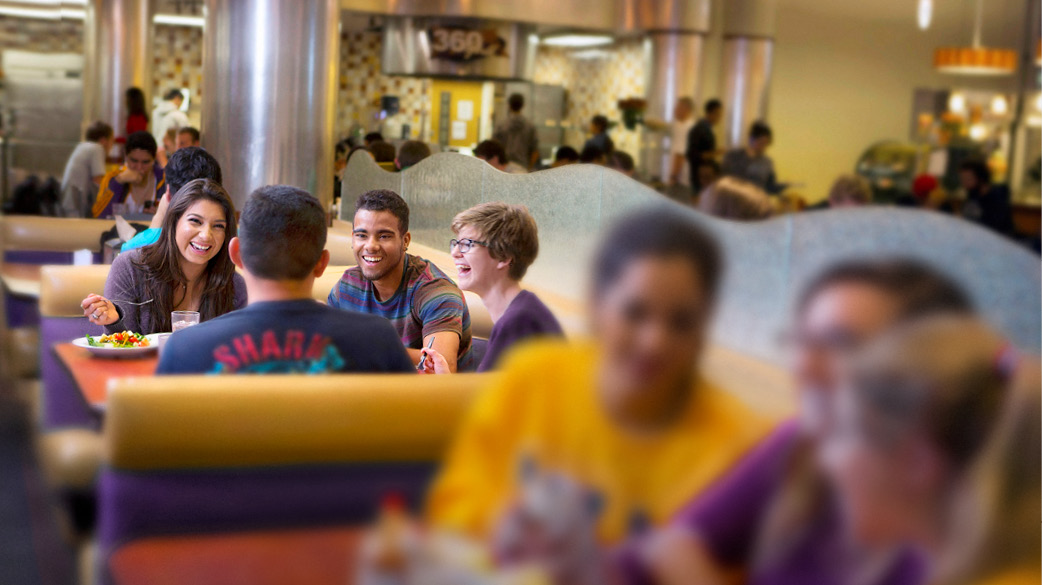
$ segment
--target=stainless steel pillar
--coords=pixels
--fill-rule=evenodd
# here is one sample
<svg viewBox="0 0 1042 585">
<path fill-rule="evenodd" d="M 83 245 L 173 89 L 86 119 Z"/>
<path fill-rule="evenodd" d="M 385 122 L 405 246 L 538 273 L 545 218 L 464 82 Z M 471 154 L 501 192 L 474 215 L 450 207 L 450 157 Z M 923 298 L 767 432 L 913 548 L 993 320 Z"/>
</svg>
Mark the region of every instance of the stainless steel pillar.
<svg viewBox="0 0 1042 585">
<path fill-rule="evenodd" d="M 331 200 L 333 185 L 333 128 L 339 52 L 339 8 L 337 0 L 258 0 L 250 1 L 206 0 L 205 13 L 201 126 L 202 145 L 221 162 L 225 187 L 240 210 L 251 190 L 267 184 L 290 184 L 307 190 L 325 204 Z"/>
<path fill-rule="evenodd" d="M 91 0 L 86 4 L 84 32 L 85 36 L 84 91 L 84 126 L 96 120 L 105 121 L 114 127 L 117 137 L 124 134 L 126 114 L 124 93 L 129 87 L 136 86 L 144 92 L 149 109 L 152 84 L 152 30 L 153 6 L 151 0 Z"/>
<path fill-rule="evenodd" d="M 619 7 L 619 24 L 621 28 L 642 28 L 647 30 L 647 64 L 648 76 L 645 83 L 647 107 L 645 114 L 647 118 L 672 123 L 676 101 L 681 97 L 691 97 L 698 103 L 705 34 L 709 31 L 709 0 L 622 0 Z M 642 142 L 641 163 L 652 179 L 668 179 L 671 161 L 672 135 L 668 132 L 646 132 Z"/>
<path fill-rule="evenodd" d="M 723 139 L 726 147 L 731 147 L 744 144 L 750 124 L 767 116 L 768 98 L 773 48 L 773 38 L 775 22 L 775 0 L 728 0 L 724 5 L 725 30 L 721 76 L 722 99 L 724 106 Z"/>
</svg>

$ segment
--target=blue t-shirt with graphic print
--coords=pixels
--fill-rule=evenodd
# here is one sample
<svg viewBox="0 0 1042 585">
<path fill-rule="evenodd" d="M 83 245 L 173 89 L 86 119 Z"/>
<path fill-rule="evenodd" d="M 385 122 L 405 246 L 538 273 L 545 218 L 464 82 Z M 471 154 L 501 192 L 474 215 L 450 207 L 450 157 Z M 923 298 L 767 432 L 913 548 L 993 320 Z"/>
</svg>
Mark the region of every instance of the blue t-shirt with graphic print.
<svg viewBox="0 0 1042 585">
<path fill-rule="evenodd" d="M 391 372 L 416 372 L 395 330 L 387 320 L 378 316 L 340 311 L 309 299 L 259 302 L 175 333 L 165 343 L 157 370 L 157 374 L 177 374 L 294 373 L 317 374 L 339 372 L 376 373 Z"/>
</svg>

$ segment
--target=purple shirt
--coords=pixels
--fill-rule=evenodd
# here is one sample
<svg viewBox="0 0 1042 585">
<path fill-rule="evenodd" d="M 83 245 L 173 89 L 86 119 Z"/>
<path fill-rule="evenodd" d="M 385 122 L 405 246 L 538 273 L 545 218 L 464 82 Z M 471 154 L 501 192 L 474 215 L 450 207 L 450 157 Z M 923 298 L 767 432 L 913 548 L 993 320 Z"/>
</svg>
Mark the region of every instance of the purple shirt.
<svg viewBox="0 0 1042 585">
<path fill-rule="evenodd" d="M 515 344 L 526 339 L 543 336 L 562 336 L 563 332 L 557 320 L 546 306 L 532 292 L 522 290 L 511 302 L 501 317 L 495 324 L 490 335 L 486 352 L 476 371 L 484 372 L 494 368 L 503 354 Z"/>
<path fill-rule="evenodd" d="M 790 421 L 781 425 L 726 475 L 678 513 L 672 522 L 697 534 L 710 555 L 722 566 L 749 569 L 748 585 L 845 585 L 868 556 L 848 543 L 835 501 L 827 496 L 821 500 L 815 515 L 796 532 L 784 553 L 766 564 L 753 568 L 752 563 L 758 536 L 775 496 L 780 492 L 802 444 L 797 421 Z M 878 568 L 878 577 L 865 581 L 874 585 L 918 585 L 925 582 L 925 567 L 920 556 L 908 551 L 897 551 L 889 562 Z M 642 565 L 634 545 L 622 551 L 617 560 L 627 583 L 655 583 L 648 570 Z"/>
</svg>

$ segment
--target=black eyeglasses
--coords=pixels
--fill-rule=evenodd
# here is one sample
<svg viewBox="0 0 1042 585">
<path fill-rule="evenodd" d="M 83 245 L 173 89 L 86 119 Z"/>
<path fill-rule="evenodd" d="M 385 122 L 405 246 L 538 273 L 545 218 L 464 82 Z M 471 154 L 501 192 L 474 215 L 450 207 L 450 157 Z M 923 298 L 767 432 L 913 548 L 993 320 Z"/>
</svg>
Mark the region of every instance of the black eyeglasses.
<svg viewBox="0 0 1042 585">
<path fill-rule="evenodd" d="M 852 332 L 841 329 L 813 334 L 797 331 L 785 331 L 779 337 L 780 345 L 787 349 L 801 349 L 813 351 L 826 351 L 836 353 L 848 353 L 856 350 L 864 344 L 864 339 Z"/>
<path fill-rule="evenodd" d="M 478 245 L 488 247 L 488 242 L 474 240 L 468 238 L 463 240 L 451 239 L 450 242 L 450 255 L 454 249 L 458 246 L 461 253 L 468 253 L 474 245 Z"/>
</svg>

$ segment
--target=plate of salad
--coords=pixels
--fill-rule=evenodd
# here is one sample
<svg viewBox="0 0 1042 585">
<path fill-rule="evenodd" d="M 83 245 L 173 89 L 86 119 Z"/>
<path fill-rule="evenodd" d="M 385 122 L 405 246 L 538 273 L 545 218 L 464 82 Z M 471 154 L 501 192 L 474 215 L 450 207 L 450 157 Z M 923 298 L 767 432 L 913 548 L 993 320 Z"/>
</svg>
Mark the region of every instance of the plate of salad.
<svg viewBox="0 0 1042 585">
<path fill-rule="evenodd" d="M 97 336 L 87 336 L 73 340 L 72 344 L 86 349 L 96 356 L 105 357 L 141 357 L 157 350 L 157 334 L 148 335 L 127 331 Z"/>
</svg>

